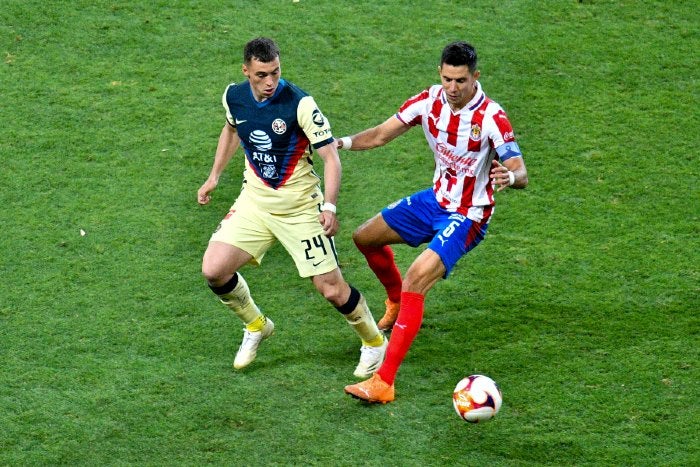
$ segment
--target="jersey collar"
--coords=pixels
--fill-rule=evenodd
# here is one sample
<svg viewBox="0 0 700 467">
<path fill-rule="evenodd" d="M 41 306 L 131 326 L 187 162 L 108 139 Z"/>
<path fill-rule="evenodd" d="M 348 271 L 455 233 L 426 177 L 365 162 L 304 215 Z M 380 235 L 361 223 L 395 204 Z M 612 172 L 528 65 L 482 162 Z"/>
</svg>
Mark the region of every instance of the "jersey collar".
<svg viewBox="0 0 700 467">
<path fill-rule="evenodd" d="M 476 81 L 476 92 L 473 98 L 467 104 L 465 107 L 470 111 L 476 110 L 482 103 L 485 97 L 480 84 L 479 81 Z"/>
<path fill-rule="evenodd" d="M 250 83 L 248 83 L 250 96 L 251 99 L 256 105 L 259 108 L 265 107 L 270 102 L 274 101 L 275 98 L 280 95 L 280 94 L 287 85 L 287 83 L 284 79 L 280 79 L 280 80 L 274 94 L 267 99 L 261 102 L 256 100 L 253 94 L 252 87 L 250 87 Z"/>
<path fill-rule="evenodd" d="M 472 112 L 478 108 L 483 102 L 485 98 L 485 95 L 482 90 L 480 83 L 476 80 L 476 92 L 473 98 L 463 107 L 456 113 L 458 113 L 465 109 Z M 440 100 L 444 105 L 448 105 L 448 101 L 444 90 L 441 86 L 440 91 Z"/>
</svg>

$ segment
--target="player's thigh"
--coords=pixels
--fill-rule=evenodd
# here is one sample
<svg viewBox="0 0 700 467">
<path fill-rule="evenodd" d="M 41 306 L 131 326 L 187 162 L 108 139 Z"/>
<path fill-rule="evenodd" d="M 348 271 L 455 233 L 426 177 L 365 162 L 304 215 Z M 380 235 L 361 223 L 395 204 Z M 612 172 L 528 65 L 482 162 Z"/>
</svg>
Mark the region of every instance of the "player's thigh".
<svg viewBox="0 0 700 467">
<path fill-rule="evenodd" d="M 376 247 L 390 244 L 403 243 L 403 240 L 400 235 L 387 224 L 381 213 L 375 214 L 375 216 L 368 220 L 356 229 L 352 236 L 353 240 L 357 245 L 362 246 Z"/>
<path fill-rule="evenodd" d="M 445 275 L 446 270 L 441 257 L 434 251 L 428 248 L 421 253 L 414 261 L 408 269 L 403 280 L 402 289 L 404 291 L 417 293 L 425 295 L 435 284 L 439 279 Z"/>
<path fill-rule="evenodd" d="M 323 229 L 318 219 L 318 209 L 314 207 L 289 216 L 274 216 L 269 225 L 275 236 L 291 256 L 301 277 L 310 277 L 331 272 L 339 266 L 334 241 L 323 233 Z"/>
<path fill-rule="evenodd" d="M 211 236 L 210 242 L 219 242 L 234 246 L 251 256 L 250 263 L 260 264 L 265 253 L 275 242 L 275 235 L 267 224 L 266 219 L 267 213 L 260 211 L 251 203 L 243 198 L 239 198 Z"/>
<path fill-rule="evenodd" d="M 447 277 L 459 259 L 481 242 L 486 234 L 487 224 L 476 222 L 460 214 L 453 213 L 443 219 L 439 224 L 437 233 L 427 247 L 439 255 L 445 268 L 445 272 L 444 277 Z"/>
</svg>

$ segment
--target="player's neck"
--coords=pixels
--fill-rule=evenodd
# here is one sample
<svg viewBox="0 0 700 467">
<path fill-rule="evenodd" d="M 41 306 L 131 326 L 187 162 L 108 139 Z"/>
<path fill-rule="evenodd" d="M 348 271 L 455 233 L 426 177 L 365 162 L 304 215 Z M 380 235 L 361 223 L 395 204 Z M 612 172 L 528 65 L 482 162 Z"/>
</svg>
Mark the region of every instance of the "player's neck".
<svg viewBox="0 0 700 467">
<path fill-rule="evenodd" d="M 470 103 L 476 97 L 479 88 L 475 85 L 473 92 L 462 101 L 455 103 L 449 103 L 451 110 L 456 113 L 460 111 Z"/>
</svg>

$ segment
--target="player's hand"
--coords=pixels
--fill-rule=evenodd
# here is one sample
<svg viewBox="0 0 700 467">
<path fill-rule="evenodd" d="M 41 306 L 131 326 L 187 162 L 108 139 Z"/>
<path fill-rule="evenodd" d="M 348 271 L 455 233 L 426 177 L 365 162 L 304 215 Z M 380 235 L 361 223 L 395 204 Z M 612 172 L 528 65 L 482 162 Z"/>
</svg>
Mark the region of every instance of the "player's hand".
<svg viewBox="0 0 700 467">
<path fill-rule="evenodd" d="M 339 229 L 339 222 L 337 218 L 336 214 L 330 211 L 322 211 L 319 215 L 319 221 L 323 228 L 324 233 L 327 237 L 331 237 L 335 235 Z"/>
<path fill-rule="evenodd" d="M 496 190 L 500 192 L 500 191 L 509 186 L 510 180 L 507 168 L 498 161 L 494 159 L 492 162 L 492 167 L 490 173 L 490 177 L 494 184 L 500 187 Z"/>
<path fill-rule="evenodd" d="M 210 193 L 217 187 L 217 183 L 208 179 L 199 189 L 197 195 L 197 200 L 200 205 L 205 205 L 209 203 L 211 199 Z"/>
</svg>

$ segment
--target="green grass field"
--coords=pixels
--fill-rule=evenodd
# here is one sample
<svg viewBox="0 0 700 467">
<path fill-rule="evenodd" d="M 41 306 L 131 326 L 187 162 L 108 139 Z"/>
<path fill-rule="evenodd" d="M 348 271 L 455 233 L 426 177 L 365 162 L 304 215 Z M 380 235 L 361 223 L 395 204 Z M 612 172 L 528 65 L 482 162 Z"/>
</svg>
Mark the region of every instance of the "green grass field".
<svg viewBox="0 0 700 467">
<path fill-rule="evenodd" d="M 0 465 L 634 465 L 700 465 L 700 348 L 698 311 L 700 307 L 699 85 L 700 11 L 696 2 L 585 0 L 426 1 L 180 1 L 134 2 L 5 0 L 0 11 L 0 161 L 0 271 Z M 358 343 L 348 326 L 296 271 L 281 247 L 270 250 L 262 267 L 243 269 L 259 306 L 276 321 L 277 334 L 262 346 L 255 364 L 240 373 L 230 367 L 242 333 L 240 324 L 211 294 L 200 275 L 201 256 L 211 233 L 238 193 L 243 165 L 238 154 L 207 207 L 197 206 L 196 191 L 207 175 L 224 117 L 220 96 L 228 82 L 240 80 L 241 47 L 257 34 L 274 37 L 282 48 L 283 76 L 313 94 L 339 136 L 357 132 L 392 115 L 405 99 L 439 80 L 436 69 L 442 47 L 456 38 L 471 41 L 480 53 L 483 89 L 507 110 L 529 167 L 530 187 L 498 193 L 498 208 L 485 241 L 427 296 L 424 326 L 397 377 L 397 401 L 385 406 L 366 406 L 342 394 L 358 358 Z M 377 316 L 382 312 L 383 291 L 349 237 L 356 226 L 390 202 L 430 184 L 434 162 L 419 128 L 386 147 L 363 153 L 343 153 L 344 182 L 338 207 L 343 230 L 336 238 L 345 277 L 366 295 Z M 452 409 L 451 392 L 458 380 L 471 373 L 487 373 L 501 385 L 505 401 L 500 414 L 486 425 L 461 422 Z M 405 269 L 420 250 L 396 247 L 398 265 Z"/>
</svg>

